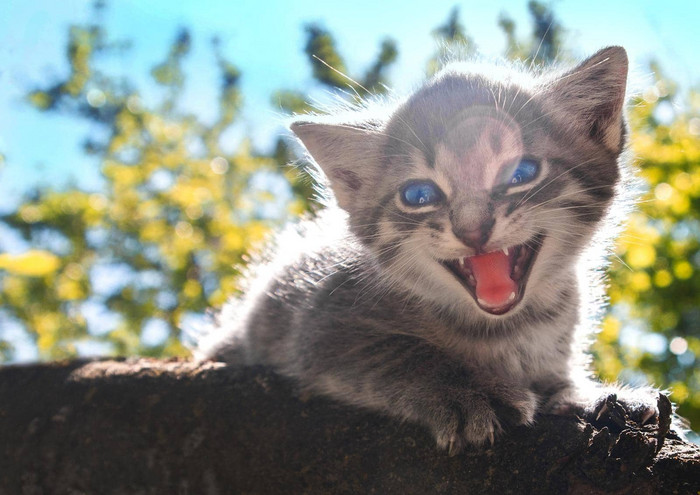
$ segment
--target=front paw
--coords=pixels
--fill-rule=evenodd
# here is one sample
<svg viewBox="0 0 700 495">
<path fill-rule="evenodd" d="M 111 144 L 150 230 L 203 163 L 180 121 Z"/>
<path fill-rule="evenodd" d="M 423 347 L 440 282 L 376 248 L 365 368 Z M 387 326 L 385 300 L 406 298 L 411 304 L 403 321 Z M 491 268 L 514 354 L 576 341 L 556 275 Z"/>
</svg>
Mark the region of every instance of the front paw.
<svg viewBox="0 0 700 495">
<path fill-rule="evenodd" d="M 632 423 L 640 427 L 646 424 L 654 424 L 658 422 L 659 415 L 658 404 L 658 392 L 648 388 L 639 389 L 606 387 L 597 390 L 594 394 L 589 393 L 584 397 L 563 401 L 553 407 L 551 411 L 556 414 L 575 414 L 590 423 L 597 426 L 612 426 L 622 429 Z"/>
<path fill-rule="evenodd" d="M 434 434 L 439 448 L 446 449 L 451 457 L 460 453 L 466 445 L 482 445 L 488 442 L 492 445 L 496 435 L 502 431 L 501 424 L 487 397 L 483 394 L 467 391 L 454 397 L 453 401 L 437 407 L 430 413 L 429 425 Z"/>
<path fill-rule="evenodd" d="M 639 426 L 658 423 L 659 413 L 657 396 L 653 396 L 645 390 L 620 390 L 606 393 L 585 408 L 583 414 L 589 422 L 606 424 L 612 423 L 622 429 L 631 422 Z"/>
<path fill-rule="evenodd" d="M 526 424 L 532 423 L 537 407 L 537 396 L 529 390 L 517 389 L 500 385 L 489 390 L 488 394 L 478 391 L 465 390 L 451 391 L 450 395 L 453 400 L 434 411 L 430 425 L 436 437 L 438 446 L 447 450 L 450 456 L 454 456 L 463 450 L 466 445 L 476 445 L 493 444 L 497 435 L 502 432 L 505 425 Z"/>
</svg>

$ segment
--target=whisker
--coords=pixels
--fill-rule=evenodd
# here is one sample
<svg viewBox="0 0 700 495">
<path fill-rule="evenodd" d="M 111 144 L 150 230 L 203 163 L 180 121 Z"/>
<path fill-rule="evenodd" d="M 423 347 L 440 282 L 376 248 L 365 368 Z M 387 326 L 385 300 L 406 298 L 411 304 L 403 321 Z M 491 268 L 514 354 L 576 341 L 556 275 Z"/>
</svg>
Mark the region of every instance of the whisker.
<svg viewBox="0 0 700 495">
<path fill-rule="evenodd" d="M 598 186 L 587 188 L 582 189 L 570 192 L 566 194 L 560 195 L 550 199 L 537 204 L 531 206 L 525 211 L 530 212 L 536 209 L 546 205 L 554 201 L 557 201 L 570 196 L 582 194 L 590 191 L 607 188 L 611 186 L 605 185 L 601 185 L 603 186 Z"/>
<path fill-rule="evenodd" d="M 405 126 L 413 135 L 419 142 L 423 148 L 424 153 L 429 154 L 429 149 L 416 133 L 410 125 L 402 118 L 397 114 L 395 116 L 399 121 L 405 125 Z"/>
<path fill-rule="evenodd" d="M 569 169 L 567 169 L 543 185 L 538 185 L 536 190 L 534 187 L 532 192 L 525 195 L 516 205 L 517 207 L 526 202 L 535 195 L 550 185 L 555 181 L 579 167 L 587 164 L 593 162 L 592 158 L 591 160 L 587 160 Z"/>
</svg>

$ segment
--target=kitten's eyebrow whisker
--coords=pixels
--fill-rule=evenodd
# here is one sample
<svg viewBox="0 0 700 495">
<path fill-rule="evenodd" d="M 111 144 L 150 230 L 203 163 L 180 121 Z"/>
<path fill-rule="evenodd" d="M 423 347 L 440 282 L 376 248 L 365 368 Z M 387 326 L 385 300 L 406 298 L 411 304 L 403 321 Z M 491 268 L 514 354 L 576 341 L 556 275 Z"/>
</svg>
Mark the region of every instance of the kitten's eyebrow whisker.
<svg viewBox="0 0 700 495">
<path fill-rule="evenodd" d="M 519 86 L 515 94 L 512 98 L 509 106 L 506 113 L 510 114 L 511 110 L 512 110 L 513 106 L 517 100 L 517 98 L 519 95 L 521 91 L 522 87 Z"/>
<path fill-rule="evenodd" d="M 546 91 L 543 89 L 539 89 L 538 91 L 536 88 L 532 95 L 518 110 L 512 117 L 512 119 L 515 119 L 524 108 L 534 99 Z M 518 92 L 516 92 L 516 94 L 514 98 L 513 103 L 514 105 L 515 99 L 519 93 L 521 88 L 518 88 Z"/>
<path fill-rule="evenodd" d="M 545 113 L 535 119 L 528 121 L 528 123 L 522 126 L 522 130 L 526 130 L 527 129 L 532 125 L 540 120 L 540 119 L 548 117 L 557 113 L 559 111 L 555 109 Z"/>
<path fill-rule="evenodd" d="M 497 96 L 493 88 L 494 87 L 489 87 L 489 91 L 490 91 L 494 99 L 494 104 L 497 110 L 499 110 L 505 113 L 507 113 L 505 107 L 505 100 L 501 102 L 501 85 L 498 85 L 498 94 Z"/>
<path fill-rule="evenodd" d="M 552 80 L 551 84 L 560 82 L 571 77 L 576 76 L 586 71 L 592 70 L 610 61 L 609 57 L 591 65 L 569 73 L 563 75 Z"/>
<path fill-rule="evenodd" d="M 535 54 L 532 59 L 528 71 L 532 71 L 533 68 L 540 51 L 543 45 L 544 40 L 549 32 L 554 22 L 553 16 L 545 32 L 541 38 Z"/>
<path fill-rule="evenodd" d="M 513 119 L 515 119 L 520 112 L 536 97 L 540 94 L 539 92 L 535 92 L 520 108 L 513 116 Z"/>
<path fill-rule="evenodd" d="M 420 138 L 409 124 L 402 118 L 398 115 L 393 116 L 398 119 L 401 123 L 403 123 L 406 127 L 413 135 L 419 142 L 423 148 L 423 152 L 427 154 L 429 154 L 429 150 L 425 144 Z"/>
<path fill-rule="evenodd" d="M 363 89 L 366 93 L 371 95 L 372 93 L 360 83 L 351 78 L 346 74 L 333 67 L 315 54 L 312 54 L 313 59 L 314 58 L 331 70 L 344 77 L 354 84 Z M 357 94 L 356 90 L 355 91 Z"/>
<path fill-rule="evenodd" d="M 404 140 L 392 135 L 385 132 L 381 132 L 380 130 L 376 129 L 365 129 L 367 131 L 377 135 L 386 137 L 402 143 L 407 145 L 411 147 L 417 151 L 423 153 L 424 153 L 428 150 L 423 150 L 419 148 L 412 143 Z M 350 129 L 357 130 L 357 128 L 352 126 L 342 124 L 337 126 Z"/>
</svg>

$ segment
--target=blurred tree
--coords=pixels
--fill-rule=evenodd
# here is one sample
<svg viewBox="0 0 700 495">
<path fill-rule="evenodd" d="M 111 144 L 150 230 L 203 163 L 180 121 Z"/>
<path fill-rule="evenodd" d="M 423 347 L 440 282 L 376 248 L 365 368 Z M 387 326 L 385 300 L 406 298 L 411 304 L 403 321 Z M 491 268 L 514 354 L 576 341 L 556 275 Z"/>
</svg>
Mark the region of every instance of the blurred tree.
<svg viewBox="0 0 700 495">
<path fill-rule="evenodd" d="M 0 254 L 0 317 L 20 324 L 36 342 L 42 360 L 76 356 L 78 343 L 104 343 L 110 354 L 167 356 L 187 354 L 179 333 L 185 315 L 202 315 L 207 308 L 220 306 L 227 296 L 237 291 L 236 278 L 246 252 L 265 235 L 269 227 L 292 213 L 297 215 L 310 208 L 313 189 L 310 180 L 288 166 L 291 154 L 281 138 L 270 156 L 254 152 L 246 139 L 232 155 L 221 150 L 220 138 L 235 122 L 241 102 L 238 69 L 222 56 L 218 40 L 212 41 L 220 76 L 217 120 L 208 125 L 179 107 L 186 80 L 183 64 L 193 41 L 185 28 L 177 34 L 164 61 L 151 70 L 152 79 L 164 90 L 162 101 L 149 107 L 129 82 L 109 77 L 99 71 L 99 57 L 126 45 L 109 41 L 98 23 L 70 28 L 66 57 L 70 70 L 66 78 L 30 92 L 27 100 L 41 112 L 59 112 L 88 120 L 100 126 L 102 140 L 92 137 L 84 143 L 85 151 L 100 160 L 105 189 L 101 192 L 34 190 L 13 213 L 0 217 L 1 222 L 21 233 L 33 249 L 21 255 Z M 317 25 L 308 25 L 306 52 L 318 82 L 344 96 L 349 89 L 358 101 L 371 93 L 384 93 L 387 71 L 398 55 L 394 41 L 383 40 L 378 56 L 362 76 L 355 79 L 343 74 L 346 68 L 330 33 Z M 270 183 L 275 175 L 291 184 L 291 200 L 269 211 L 264 203 L 275 203 L 273 196 L 258 184 L 262 173 Z M 301 94 L 287 91 L 275 95 L 285 111 L 307 112 L 311 107 Z M 0 357 L 11 357 L 12 344 L 0 336 Z M 89 328 L 86 313 L 100 315 L 100 328 Z M 153 343 L 153 331 L 162 338 Z"/>
<path fill-rule="evenodd" d="M 428 61 L 427 68 L 427 74 L 431 75 L 435 73 L 443 66 L 453 60 L 465 59 L 475 54 L 477 50 L 477 46 L 467 32 L 460 19 L 460 10 L 456 5 L 449 14 L 444 24 L 433 30 L 432 34 L 437 46 L 436 54 Z"/>
<path fill-rule="evenodd" d="M 564 59 L 568 56 L 562 41 L 566 31 L 556 18 L 550 5 L 534 0 L 529 0 L 528 5 L 528 10 L 531 16 L 533 29 L 531 36 L 523 40 L 518 39 L 516 35 L 516 25 L 512 18 L 505 12 L 500 14 L 498 24 L 506 36 L 507 43 L 506 54 L 509 58 L 529 61 L 532 66 Z"/>
<path fill-rule="evenodd" d="M 179 31 L 164 61 L 152 69 L 153 80 L 164 90 L 161 103 L 149 107 L 127 81 L 111 79 L 98 71 L 98 57 L 114 48 L 99 25 L 71 26 L 67 54 L 70 71 L 65 79 L 30 92 L 28 99 L 40 112 L 59 112 L 87 119 L 102 128 L 84 143 L 85 150 L 99 159 L 104 180 L 103 191 L 92 193 L 77 190 L 57 191 L 49 189 L 35 191 L 13 212 L 0 220 L 20 232 L 34 249 L 22 255 L 3 254 L 0 258 L 0 303 L 3 317 L 18 322 L 34 337 L 43 359 L 75 356 L 77 342 L 107 343 L 108 352 L 117 354 L 180 355 L 187 353 L 181 342 L 179 329 L 185 314 L 201 314 L 207 307 L 220 305 L 228 294 L 236 290 L 236 269 L 251 244 L 263 238 L 269 223 L 261 207 L 273 198 L 254 183 L 257 173 L 277 170 L 273 159 L 255 155 L 245 139 L 235 153 L 227 154 L 220 147 L 221 134 L 235 122 L 241 101 L 238 70 L 214 48 L 219 71 L 218 119 L 208 125 L 178 108 L 186 77 L 182 65 L 192 41 L 187 29 Z M 98 314 L 100 328 L 88 328 L 85 312 Z M 8 342 L 3 342 L 6 355 L 9 351 Z"/>
<path fill-rule="evenodd" d="M 313 76 L 319 82 L 334 90 L 345 88 L 352 90 L 358 98 L 385 93 L 386 71 L 396 59 L 398 52 L 394 41 L 387 38 L 381 43 L 380 50 L 376 60 L 360 78 L 352 78 L 348 73 L 344 59 L 337 50 L 335 41 L 330 32 L 316 24 L 306 25 L 307 40 L 305 51 L 313 70 Z"/>
<path fill-rule="evenodd" d="M 664 77 L 656 64 L 651 65 L 657 80 L 630 104 L 632 147 L 648 191 L 641 201 L 618 245 L 616 258 L 611 271 L 612 284 L 609 291 L 612 307 L 595 348 L 596 367 L 605 379 L 612 380 L 619 378 L 638 383 L 640 378 L 670 390 L 672 399 L 679 404 L 680 413 L 691 420 L 696 429 L 700 422 L 700 369 L 696 366 L 700 351 L 700 93 L 691 90 L 683 103 L 673 82 Z"/>
</svg>

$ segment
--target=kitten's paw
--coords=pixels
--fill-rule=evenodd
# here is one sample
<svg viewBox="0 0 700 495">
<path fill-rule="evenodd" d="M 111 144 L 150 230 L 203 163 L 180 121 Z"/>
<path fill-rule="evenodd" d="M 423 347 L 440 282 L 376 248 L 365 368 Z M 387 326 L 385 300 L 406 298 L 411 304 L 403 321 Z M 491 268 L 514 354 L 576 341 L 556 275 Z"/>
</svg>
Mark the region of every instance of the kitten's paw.
<svg viewBox="0 0 700 495">
<path fill-rule="evenodd" d="M 484 384 L 484 393 L 470 390 L 451 391 L 448 395 L 456 399 L 448 407 L 442 408 L 443 414 L 434 414 L 432 418 L 443 418 L 432 424 L 439 447 L 446 449 L 451 456 L 460 453 L 466 445 L 493 445 L 496 437 L 502 432 L 505 425 L 533 424 L 540 398 L 531 390 L 498 382 Z"/>
<path fill-rule="evenodd" d="M 552 413 L 562 415 L 574 414 L 595 425 L 615 425 L 621 429 L 631 422 L 639 426 L 657 423 L 659 418 L 658 401 L 658 392 L 651 389 L 606 388 L 601 390 L 593 398 L 561 401 L 549 409 Z"/>
<path fill-rule="evenodd" d="M 639 426 L 658 422 L 659 413 L 657 403 L 657 397 L 645 390 L 624 389 L 605 394 L 587 408 L 584 412 L 586 419 L 599 422 L 608 420 L 622 427 L 631 420 Z"/>
<path fill-rule="evenodd" d="M 450 457 L 459 454 L 466 445 L 493 445 L 496 436 L 502 431 L 501 424 L 487 397 L 482 394 L 472 393 L 464 393 L 458 400 L 440 409 L 439 413 L 433 415 L 431 425 L 439 447 L 447 450 Z"/>
<path fill-rule="evenodd" d="M 537 394 L 528 389 L 501 384 L 502 385 L 495 386 L 489 391 L 492 401 L 500 419 L 504 422 L 511 425 L 529 425 L 533 423 L 535 415 L 539 407 L 539 398 Z"/>
</svg>

